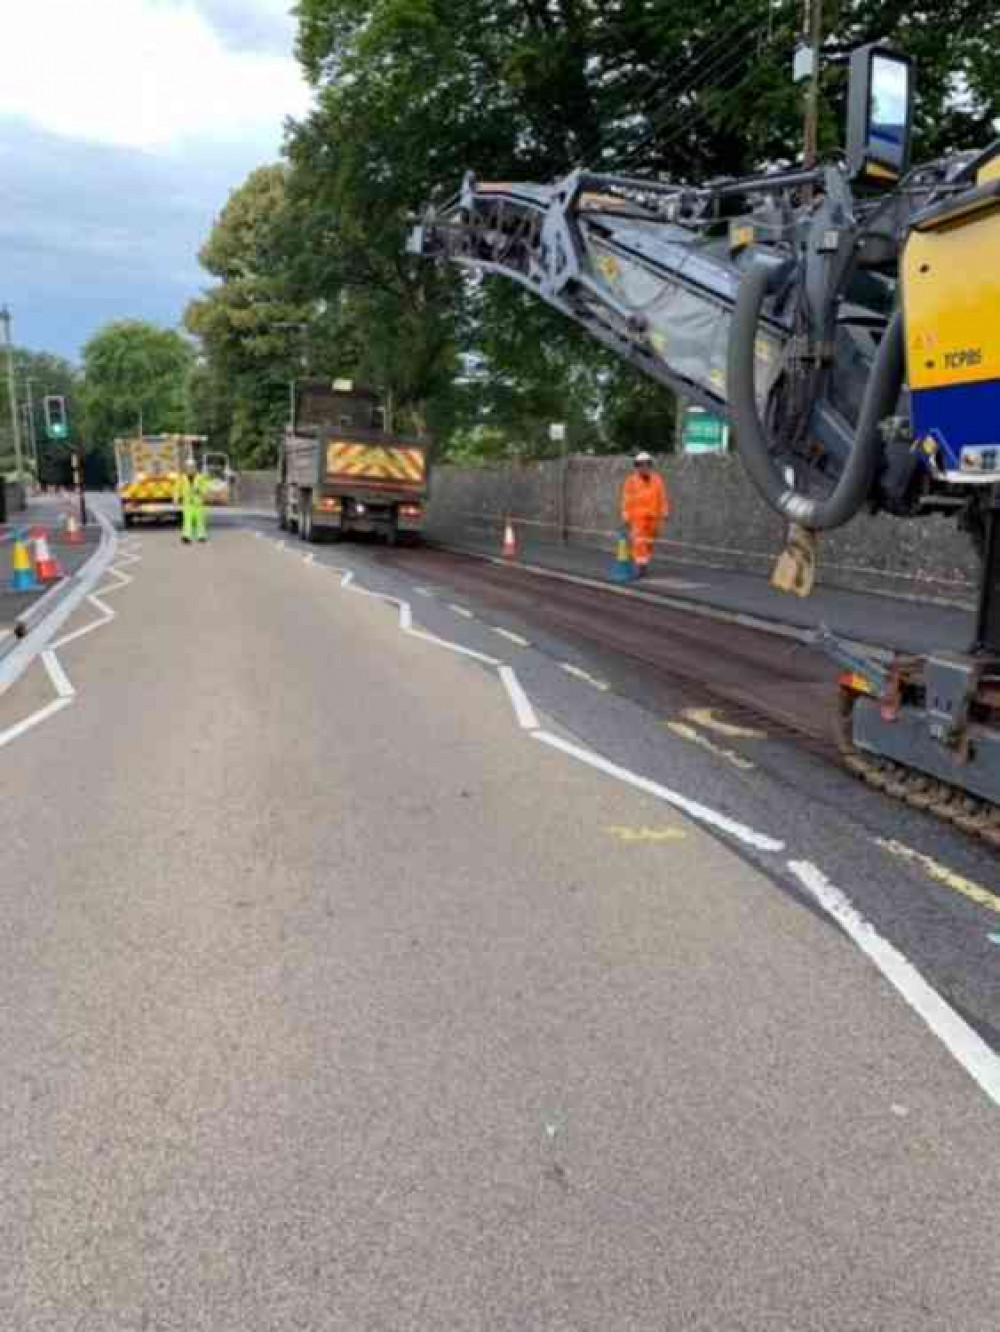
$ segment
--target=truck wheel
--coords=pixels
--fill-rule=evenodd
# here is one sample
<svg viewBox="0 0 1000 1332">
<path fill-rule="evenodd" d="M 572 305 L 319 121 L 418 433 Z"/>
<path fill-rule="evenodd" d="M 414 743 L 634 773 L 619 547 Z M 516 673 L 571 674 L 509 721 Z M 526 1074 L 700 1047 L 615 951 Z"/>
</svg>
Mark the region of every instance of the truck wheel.
<svg viewBox="0 0 1000 1332">
<path fill-rule="evenodd" d="M 398 529 L 395 521 L 392 521 L 386 531 L 386 544 L 390 547 L 394 547 L 398 544 L 399 536 Z"/>
<path fill-rule="evenodd" d="M 122 513 L 122 522 L 123 528 L 127 530 L 134 526 L 134 519 L 133 515 Z"/>
<path fill-rule="evenodd" d="M 312 544 L 314 539 L 313 532 L 312 513 L 306 509 L 300 512 L 299 524 L 300 538 L 307 543 Z"/>
</svg>

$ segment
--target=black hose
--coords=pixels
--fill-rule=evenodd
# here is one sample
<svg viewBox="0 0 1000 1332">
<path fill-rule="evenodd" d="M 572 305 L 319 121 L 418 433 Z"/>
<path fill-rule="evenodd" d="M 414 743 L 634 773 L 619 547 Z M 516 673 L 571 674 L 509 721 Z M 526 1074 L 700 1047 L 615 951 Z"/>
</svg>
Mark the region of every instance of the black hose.
<svg viewBox="0 0 1000 1332">
<path fill-rule="evenodd" d="M 751 268 L 740 284 L 730 330 L 726 389 L 737 438 L 737 447 L 751 480 L 765 501 L 791 521 L 811 530 L 827 530 L 843 525 L 858 512 L 872 489 L 881 455 L 880 422 L 894 410 L 903 382 L 903 335 L 901 314 L 897 311 L 889 322 L 873 362 L 855 432 L 855 440 L 833 492 L 825 500 L 809 497 L 789 488 L 774 462 L 757 408 L 755 386 L 755 346 L 761 309 L 776 271 L 758 264 Z"/>
</svg>

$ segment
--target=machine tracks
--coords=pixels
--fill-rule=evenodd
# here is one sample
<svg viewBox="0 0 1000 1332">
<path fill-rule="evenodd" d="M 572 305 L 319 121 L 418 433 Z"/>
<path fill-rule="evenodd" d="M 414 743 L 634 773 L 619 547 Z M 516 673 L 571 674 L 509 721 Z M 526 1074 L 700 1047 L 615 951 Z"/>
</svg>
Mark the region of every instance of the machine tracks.
<svg viewBox="0 0 1000 1332">
<path fill-rule="evenodd" d="M 926 811 L 979 839 L 1000 851 L 1000 808 L 945 782 L 887 758 L 866 754 L 853 743 L 851 718 L 856 697 L 850 690 L 841 689 L 836 721 L 837 748 L 844 766 L 869 786 L 905 803 L 913 808 Z"/>
</svg>

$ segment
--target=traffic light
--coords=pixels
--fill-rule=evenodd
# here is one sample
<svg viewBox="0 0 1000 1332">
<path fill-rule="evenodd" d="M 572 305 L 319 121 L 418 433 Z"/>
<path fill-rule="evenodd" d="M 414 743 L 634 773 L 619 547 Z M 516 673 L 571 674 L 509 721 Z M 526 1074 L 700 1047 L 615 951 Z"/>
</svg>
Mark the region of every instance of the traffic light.
<svg viewBox="0 0 1000 1332">
<path fill-rule="evenodd" d="M 64 397 L 56 395 L 47 395 L 44 399 L 44 412 L 46 432 L 49 439 L 58 441 L 68 439 L 68 416 Z"/>
</svg>

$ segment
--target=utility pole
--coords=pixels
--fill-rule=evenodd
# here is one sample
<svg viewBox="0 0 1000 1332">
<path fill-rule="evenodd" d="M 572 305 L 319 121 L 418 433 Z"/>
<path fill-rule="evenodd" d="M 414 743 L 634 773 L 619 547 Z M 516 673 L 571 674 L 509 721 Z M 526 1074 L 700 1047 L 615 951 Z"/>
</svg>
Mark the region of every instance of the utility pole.
<svg viewBox="0 0 1000 1332">
<path fill-rule="evenodd" d="M 20 426 L 18 415 L 16 385 L 11 327 L 11 316 L 8 307 L 4 306 L 0 310 L 0 320 L 3 324 L 7 355 L 8 387 L 9 405 L 14 447 L 16 480 L 23 483 L 23 463 L 21 449 Z"/>
<path fill-rule="evenodd" d="M 551 423 L 549 429 L 550 441 L 560 444 L 560 462 L 557 501 L 558 516 L 557 521 L 560 542 L 566 543 L 568 539 L 568 457 L 567 430 L 565 423 Z"/>
<path fill-rule="evenodd" d="M 820 69 L 820 54 L 823 38 L 823 0 L 805 0 L 804 23 L 804 36 L 811 54 L 811 68 L 805 108 L 804 127 L 803 167 L 808 170 L 816 166 L 818 158 L 818 124 Z"/>
</svg>

